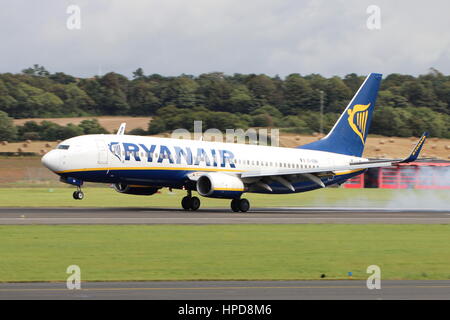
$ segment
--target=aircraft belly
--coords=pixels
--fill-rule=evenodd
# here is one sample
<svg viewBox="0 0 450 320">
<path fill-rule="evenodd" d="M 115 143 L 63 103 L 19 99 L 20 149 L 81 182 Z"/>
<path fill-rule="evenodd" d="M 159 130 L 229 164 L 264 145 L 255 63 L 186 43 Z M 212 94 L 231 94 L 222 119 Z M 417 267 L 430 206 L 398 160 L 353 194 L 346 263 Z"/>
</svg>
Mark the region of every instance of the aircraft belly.
<svg viewBox="0 0 450 320">
<path fill-rule="evenodd" d="M 185 183 L 188 172 L 179 170 L 93 170 L 91 171 L 77 171 L 65 173 L 60 175 L 67 177 L 71 177 L 88 182 L 113 183 L 124 182 L 155 186 L 170 187 L 180 187 Z"/>
</svg>

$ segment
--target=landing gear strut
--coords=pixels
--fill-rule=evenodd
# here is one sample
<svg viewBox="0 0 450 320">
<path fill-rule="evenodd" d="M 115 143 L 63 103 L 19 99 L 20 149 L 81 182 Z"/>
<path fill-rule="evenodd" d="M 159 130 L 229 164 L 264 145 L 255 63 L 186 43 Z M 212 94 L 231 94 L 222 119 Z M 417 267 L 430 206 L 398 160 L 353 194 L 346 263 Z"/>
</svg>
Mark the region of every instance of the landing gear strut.
<svg viewBox="0 0 450 320">
<path fill-rule="evenodd" d="M 77 187 L 78 190 L 74 192 L 73 193 L 73 198 L 76 200 L 82 200 L 84 197 L 84 193 L 82 192 L 80 187 Z"/>
<path fill-rule="evenodd" d="M 200 199 L 197 197 L 192 197 L 192 193 L 191 190 L 188 190 L 188 192 L 187 196 L 183 197 L 181 204 L 182 204 L 183 209 L 187 211 L 190 210 L 194 211 L 198 210 L 201 204 Z"/>
<path fill-rule="evenodd" d="M 237 212 L 241 211 L 242 212 L 246 212 L 249 210 L 250 206 L 250 204 L 248 200 L 246 199 L 233 199 L 231 202 L 231 208 L 233 212 Z"/>
</svg>

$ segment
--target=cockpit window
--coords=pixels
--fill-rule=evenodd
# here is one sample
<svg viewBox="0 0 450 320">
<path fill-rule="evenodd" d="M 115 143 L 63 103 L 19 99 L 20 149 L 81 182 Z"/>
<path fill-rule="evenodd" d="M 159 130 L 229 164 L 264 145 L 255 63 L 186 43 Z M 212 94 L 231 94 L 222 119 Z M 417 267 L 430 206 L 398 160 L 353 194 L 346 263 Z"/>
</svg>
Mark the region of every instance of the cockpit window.
<svg viewBox="0 0 450 320">
<path fill-rule="evenodd" d="M 57 148 L 58 149 L 66 150 L 69 149 L 70 146 L 68 145 L 58 145 Z"/>
</svg>

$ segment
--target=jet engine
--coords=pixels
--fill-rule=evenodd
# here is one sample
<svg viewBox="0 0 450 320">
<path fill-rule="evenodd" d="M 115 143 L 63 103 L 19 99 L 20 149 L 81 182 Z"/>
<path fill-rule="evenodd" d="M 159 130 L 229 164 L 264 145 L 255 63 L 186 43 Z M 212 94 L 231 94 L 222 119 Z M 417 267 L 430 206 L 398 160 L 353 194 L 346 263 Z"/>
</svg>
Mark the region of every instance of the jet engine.
<svg viewBox="0 0 450 320">
<path fill-rule="evenodd" d="M 223 198 L 230 199 L 239 198 L 244 191 L 245 187 L 241 179 L 235 176 L 222 173 L 213 172 L 211 173 L 205 173 L 199 177 L 196 184 L 196 188 L 199 194 L 206 197 L 219 198 Z"/>
</svg>

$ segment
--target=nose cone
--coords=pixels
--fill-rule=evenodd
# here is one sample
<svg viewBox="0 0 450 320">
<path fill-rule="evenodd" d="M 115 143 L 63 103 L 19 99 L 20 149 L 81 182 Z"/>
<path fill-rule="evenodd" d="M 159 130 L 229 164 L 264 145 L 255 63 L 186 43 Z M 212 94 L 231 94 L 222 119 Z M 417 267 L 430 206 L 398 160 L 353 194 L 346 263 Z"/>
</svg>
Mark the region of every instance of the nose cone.
<svg viewBox="0 0 450 320">
<path fill-rule="evenodd" d="M 52 171 L 57 171 L 57 170 L 59 166 L 59 156 L 57 151 L 55 150 L 53 150 L 49 152 L 42 157 L 41 161 L 43 165 Z"/>
</svg>

